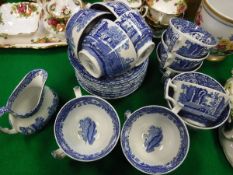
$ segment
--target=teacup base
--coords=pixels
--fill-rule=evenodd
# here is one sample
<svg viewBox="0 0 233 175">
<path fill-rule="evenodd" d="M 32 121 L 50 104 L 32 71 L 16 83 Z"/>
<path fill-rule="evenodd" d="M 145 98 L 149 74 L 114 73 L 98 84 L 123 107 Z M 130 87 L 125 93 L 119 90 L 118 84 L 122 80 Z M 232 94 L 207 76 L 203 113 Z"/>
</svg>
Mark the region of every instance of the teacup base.
<svg viewBox="0 0 233 175">
<path fill-rule="evenodd" d="M 225 56 L 221 56 L 211 55 L 207 58 L 208 61 L 215 62 L 219 62 L 224 60 L 225 58 Z"/>
</svg>

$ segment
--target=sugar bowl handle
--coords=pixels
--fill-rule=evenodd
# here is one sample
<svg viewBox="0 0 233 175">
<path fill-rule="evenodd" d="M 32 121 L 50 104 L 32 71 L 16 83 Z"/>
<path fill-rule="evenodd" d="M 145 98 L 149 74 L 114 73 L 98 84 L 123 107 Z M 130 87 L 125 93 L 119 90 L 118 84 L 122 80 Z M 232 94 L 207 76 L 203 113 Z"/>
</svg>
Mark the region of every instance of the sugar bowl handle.
<svg viewBox="0 0 233 175">
<path fill-rule="evenodd" d="M 58 159 L 64 159 L 62 158 L 66 157 L 66 155 L 64 151 L 60 148 L 58 148 L 58 149 L 51 152 L 51 156 L 52 154 L 53 158 Z"/>
</svg>

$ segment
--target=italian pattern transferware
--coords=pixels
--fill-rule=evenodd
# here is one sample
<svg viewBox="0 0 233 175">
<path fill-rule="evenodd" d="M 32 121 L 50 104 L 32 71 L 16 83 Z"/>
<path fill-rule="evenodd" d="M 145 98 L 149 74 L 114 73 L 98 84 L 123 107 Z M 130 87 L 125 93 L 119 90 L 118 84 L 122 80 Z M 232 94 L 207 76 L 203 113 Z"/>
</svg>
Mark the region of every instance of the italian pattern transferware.
<svg viewBox="0 0 233 175">
<path fill-rule="evenodd" d="M 38 49 L 62 46 L 66 45 L 66 41 L 64 33 L 66 23 L 70 16 L 75 12 L 79 10 L 83 7 L 83 3 L 79 0 L 68 0 L 64 1 L 58 0 L 54 0 L 50 1 L 46 0 L 39 0 L 35 2 L 6 3 L 1 6 L 0 7 L 0 47 L 5 48 L 31 48 Z M 62 16 L 54 16 L 56 15 L 59 9 L 61 13 L 58 14 Z M 60 14 L 67 13 L 66 17 L 64 17 Z M 14 27 L 7 25 L 11 23 Z M 48 4 L 51 4 L 48 9 Z M 50 13 L 47 11 L 50 10 Z M 17 30 L 14 29 L 17 28 Z"/>
<path fill-rule="evenodd" d="M 39 131 L 39 130 L 43 129 L 48 122 L 51 118 L 55 112 L 57 108 L 58 104 L 58 97 L 49 87 L 45 86 L 44 89 L 44 98 L 40 108 L 37 112 L 33 114 L 28 118 L 20 118 L 16 117 L 11 114 L 9 114 L 9 121 L 12 127 L 12 129 L 4 128 L 0 128 L 0 131 L 9 134 L 13 134 L 20 133 L 24 135 L 29 135 Z"/>
<path fill-rule="evenodd" d="M 7 104 L 3 107 L 0 108 L 0 116 L 7 112 L 10 113 L 15 116 L 22 118 L 26 118 L 30 116 L 32 114 L 38 111 L 42 104 L 44 95 L 43 93 L 43 89 L 48 75 L 46 71 L 42 69 L 35 69 L 26 74 L 14 90 L 8 99 Z"/>
<path fill-rule="evenodd" d="M 120 123 L 119 118 L 116 112 L 112 106 L 106 101 L 98 97 L 92 96 L 82 96 L 71 100 L 64 105 L 58 114 L 54 126 L 54 132 L 56 140 L 60 148 L 53 152 L 53 156 L 57 158 L 60 156 L 58 152 L 61 150 L 65 156 L 66 155 L 75 160 L 88 162 L 89 161 L 94 161 L 104 157 L 111 152 L 111 151 L 115 146 L 119 138 L 120 132 Z"/>
<path fill-rule="evenodd" d="M 189 21 L 178 18 L 173 18 L 170 20 L 170 24 L 165 34 L 165 36 L 164 40 L 167 46 L 169 51 L 175 51 L 176 53 L 185 57 L 194 58 L 200 58 L 205 57 L 208 53 L 209 49 L 215 47 L 217 44 L 217 42 L 213 36 L 202 28 Z"/>
<path fill-rule="evenodd" d="M 212 111 L 212 112 L 216 111 L 216 112 L 220 111 L 219 117 L 215 116 L 217 117 L 217 119 L 211 120 L 204 118 L 205 114 L 204 115 L 200 113 L 198 114 L 193 111 L 185 112 L 187 111 L 182 110 L 182 106 L 178 115 L 184 120 L 186 124 L 192 127 L 199 129 L 212 129 L 216 128 L 220 126 L 226 121 L 229 116 L 230 112 L 230 106 L 229 102 L 220 109 Z M 217 92 L 225 94 L 226 93 L 223 87 L 214 79 L 204 74 L 196 72 L 190 73 L 186 72 L 179 75 L 176 75 L 173 79 L 172 77 L 171 82 L 180 81 L 187 83 L 196 84 L 198 88 L 200 86 L 205 87 L 208 89 L 213 89 L 212 93 L 213 92 Z M 165 85 L 166 92 L 170 97 L 174 98 L 174 94 L 176 94 L 169 88 L 169 84 L 167 81 Z M 171 103 L 171 99 L 169 97 L 168 104 L 170 108 L 174 108 L 174 104 Z M 204 95 L 203 97 L 205 97 L 205 91 L 201 91 L 198 96 Z M 196 92 L 197 91 L 192 91 L 189 89 L 190 91 L 182 91 L 192 94 Z M 207 104 L 207 106 L 204 106 L 209 109 L 206 111 L 201 111 L 205 113 L 210 109 Z M 210 96 L 210 100 L 214 100 L 214 96 Z M 217 104 L 216 101 L 213 103 L 208 103 L 212 105 L 213 105 Z M 205 103 L 212 102 L 208 100 L 208 101 L 204 100 Z M 222 102 L 219 103 L 222 104 Z"/>
<path fill-rule="evenodd" d="M 90 74 L 98 78 L 100 77 L 96 75 L 96 70 L 93 74 L 93 67 L 97 67 L 96 63 L 91 61 L 89 55 L 87 60 L 87 55 L 83 58 L 84 53 L 83 51 L 89 52 L 94 58 L 98 62 L 98 66 L 102 73 L 98 74 L 99 75 L 113 77 L 122 74 L 128 70 L 134 67 L 137 60 L 137 56 L 133 44 L 127 34 L 117 25 L 113 22 L 106 19 L 104 19 L 99 22 L 91 32 L 84 37 L 82 44 L 82 49 L 79 53 L 79 58 L 81 63 L 86 69 Z"/>
<path fill-rule="evenodd" d="M 139 109 L 130 115 L 129 113 L 123 126 L 121 134 L 121 146 L 124 154 L 128 161 L 137 169 L 144 173 L 151 174 L 163 174 L 168 173 L 176 169 L 184 160 L 188 152 L 189 148 L 189 135 L 187 129 L 185 125 L 178 116 L 168 109 L 160 106 L 147 106 Z M 173 144 L 168 144 L 171 140 Z"/>
</svg>

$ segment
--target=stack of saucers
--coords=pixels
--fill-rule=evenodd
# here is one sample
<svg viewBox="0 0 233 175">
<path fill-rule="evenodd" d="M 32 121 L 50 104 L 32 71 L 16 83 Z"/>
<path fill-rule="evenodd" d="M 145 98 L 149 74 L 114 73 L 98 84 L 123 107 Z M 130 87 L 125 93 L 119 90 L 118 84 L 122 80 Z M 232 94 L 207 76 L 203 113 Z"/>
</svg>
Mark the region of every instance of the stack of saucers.
<svg viewBox="0 0 233 175">
<path fill-rule="evenodd" d="M 216 46 L 217 42 L 213 36 L 209 33 L 193 23 L 189 21 L 179 18 L 172 18 L 170 21 L 169 27 L 163 34 L 161 38 L 161 42 L 157 45 L 157 57 L 160 65 L 160 69 L 164 76 L 165 77 L 172 77 L 179 73 L 186 72 L 192 72 L 196 71 L 201 67 L 203 62 L 209 55 L 209 49 Z"/>
<path fill-rule="evenodd" d="M 75 70 L 76 77 L 80 85 L 88 92 L 106 99 L 115 99 L 124 97 L 132 93 L 139 88 L 145 77 L 148 65 L 148 57 L 152 52 L 155 45 L 152 40 L 152 31 L 138 11 L 133 10 L 125 4 L 121 2 L 114 1 L 112 2 L 100 2 L 91 4 L 89 8 L 80 10 L 69 19 L 66 30 L 66 35 L 68 46 L 69 46 L 68 53 L 70 61 Z"/>
</svg>

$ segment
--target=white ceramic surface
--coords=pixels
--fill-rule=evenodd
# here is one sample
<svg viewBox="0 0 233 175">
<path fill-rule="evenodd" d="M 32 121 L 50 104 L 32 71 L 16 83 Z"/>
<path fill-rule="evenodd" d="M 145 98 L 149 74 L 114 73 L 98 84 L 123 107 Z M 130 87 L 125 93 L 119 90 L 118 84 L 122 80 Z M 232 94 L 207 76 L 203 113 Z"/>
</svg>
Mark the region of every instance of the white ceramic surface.
<svg viewBox="0 0 233 175">
<path fill-rule="evenodd" d="M 0 6 L 0 35 L 8 35 L 27 34 L 35 33 L 38 28 L 39 21 L 41 13 L 41 9 L 42 9 L 39 5 L 39 4 L 31 2 L 25 2 L 21 3 L 7 3 Z"/>
<path fill-rule="evenodd" d="M 218 39 L 218 45 L 213 49 L 212 50 L 212 55 L 215 56 L 225 56 L 229 54 L 233 53 L 233 15 L 232 11 L 233 1 L 229 0 L 203 0 L 197 13 L 195 20 L 196 23 L 205 29 Z"/>
</svg>

